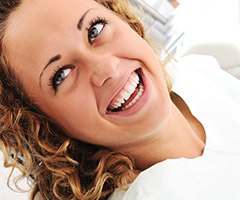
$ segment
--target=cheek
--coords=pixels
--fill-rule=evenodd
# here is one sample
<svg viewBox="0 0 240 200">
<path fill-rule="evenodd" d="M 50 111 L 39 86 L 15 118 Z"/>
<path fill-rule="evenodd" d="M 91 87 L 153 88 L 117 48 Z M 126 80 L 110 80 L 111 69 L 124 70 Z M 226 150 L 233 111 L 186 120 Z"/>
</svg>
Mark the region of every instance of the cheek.
<svg viewBox="0 0 240 200">
<path fill-rule="evenodd" d="M 66 94 L 62 94 L 57 97 L 51 98 L 43 96 L 42 97 L 41 99 L 38 99 L 37 103 L 41 110 L 45 113 L 57 123 L 64 127 L 66 130 L 70 129 L 70 130 L 74 127 L 79 127 L 83 125 L 81 124 L 87 125 L 92 123 L 91 120 L 93 120 L 93 116 L 96 116 L 98 112 L 96 104 L 96 100 L 93 94 L 89 92 L 84 92 L 84 93 L 79 89 L 78 91 L 74 91 L 70 93 Z M 90 90 L 86 90 L 84 91 L 88 91 Z"/>
<path fill-rule="evenodd" d="M 54 108 L 56 109 L 58 114 L 55 118 L 61 119 L 62 123 L 78 121 L 79 120 L 84 121 L 87 115 L 88 116 L 92 114 L 90 113 L 94 113 L 97 112 L 96 102 L 92 95 L 89 95 L 85 94 L 83 95 L 71 95 L 71 97 L 67 98 L 65 98 L 57 104 L 59 105 Z"/>
<path fill-rule="evenodd" d="M 91 141 L 91 143 L 98 143 L 99 139 L 98 140 L 98 135 L 96 135 L 99 131 L 103 129 L 102 124 L 103 120 L 99 113 L 96 103 L 95 98 L 91 95 L 86 94 L 79 96 L 73 96 L 68 99 L 69 100 L 65 99 L 63 103 L 62 101 L 62 106 L 56 106 L 55 108 L 57 111 L 57 115 L 54 116 L 54 120 L 59 124 L 61 124 L 64 129 L 67 130 L 68 136 L 87 142 Z"/>
<path fill-rule="evenodd" d="M 148 70 L 154 73 L 155 70 L 159 70 L 159 61 L 157 56 L 150 45 L 133 30 L 129 27 L 126 25 L 121 28 L 121 30 L 116 33 L 114 37 L 115 39 L 114 49 L 122 56 L 127 58 L 139 60 L 149 68 Z"/>
</svg>

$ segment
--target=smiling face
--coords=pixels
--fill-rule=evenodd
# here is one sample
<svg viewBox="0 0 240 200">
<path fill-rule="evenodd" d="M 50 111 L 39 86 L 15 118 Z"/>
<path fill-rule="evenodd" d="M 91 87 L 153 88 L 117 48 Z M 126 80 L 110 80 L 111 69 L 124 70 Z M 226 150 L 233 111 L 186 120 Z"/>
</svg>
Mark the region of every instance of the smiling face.
<svg viewBox="0 0 240 200">
<path fill-rule="evenodd" d="M 41 110 L 58 124 L 65 129 L 68 135 L 82 141 L 105 146 L 115 149 L 121 149 L 139 142 L 144 138 L 150 137 L 159 130 L 167 118 L 170 111 L 171 103 L 164 78 L 157 57 L 151 48 L 128 24 L 124 22 L 109 10 L 92 0 L 24 0 L 21 6 L 11 15 L 5 36 L 5 48 L 12 67 L 22 83 L 27 95 L 38 105 Z"/>
</svg>

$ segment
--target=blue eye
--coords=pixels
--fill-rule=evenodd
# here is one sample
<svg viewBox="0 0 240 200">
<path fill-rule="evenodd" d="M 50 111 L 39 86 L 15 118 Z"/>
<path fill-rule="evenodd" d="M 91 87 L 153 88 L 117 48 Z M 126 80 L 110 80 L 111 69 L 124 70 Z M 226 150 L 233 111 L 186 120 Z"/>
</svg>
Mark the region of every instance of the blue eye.
<svg viewBox="0 0 240 200">
<path fill-rule="evenodd" d="M 88 30 L 88 39 L 91 44 L 96 38 L 97 38 L 104 28 L 107 23 L 108 23 L 107 20 L 103 19 L 98 17 L 98 18 L 93 20 L 93 21 L 90 22 L 90 28 Z"/>
<path fill-rule="evenodd" d="M 58 88 L 58 87 L 67 77 L 70 73 L 73 67 L 72 65 L 66 65 L 68 66 L 64 66 L 54 72 L 54 74 L 50 79 L 50 85 L 56 92 Z"/>
</svg>

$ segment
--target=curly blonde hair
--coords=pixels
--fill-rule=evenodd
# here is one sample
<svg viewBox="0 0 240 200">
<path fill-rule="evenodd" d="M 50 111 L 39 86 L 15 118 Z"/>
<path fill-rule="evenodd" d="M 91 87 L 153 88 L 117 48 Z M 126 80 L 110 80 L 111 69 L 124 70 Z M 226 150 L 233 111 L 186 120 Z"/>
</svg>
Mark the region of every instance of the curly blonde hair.
<svg viewBox="0 0 240 200">
<path fill-rule="evenodd" d="M 116 187 L 125 189 L 135 178 L 138 172 L 135 168 L 133 160 L 122 153 L 112 151 L 104 147 L 89 144 L 70 138 L 55 124 L 50 121 L 31 101 L 24 93 L 23 88 L 16 75 L 11 69 L 7 57 L 4 53 L 4 36 L 9 17 L 21 4 L 22 0 L 1 0 L 0 5 L 0 147 L 4 154 L 4 165 L 7 167 L 18 168 L 22 173 L 22 177 L 30 177 L 32 183 L 31 200 L 35 198 L 38 193 L 44 199 L 51 199 L 72 200 L 81 199 L 86 200 L 107 199 Z M 136 16 L 129 10 L 128 0 L 95 0 L 112 11 L 128 24 L 144 39 L 146 40 L 144 29 L 141 23 Z"/>
<path fill-rule="evenodd" d="M 4 0 L 0 2 L 0 104 L 0 147 L 4 154 L 4 164 L 6 167 L 19 168 L 23 177 L 30 177 L 32 180 L 32 190 L 30 199 L 34 199 L 38 193 L 44 199 L 62 199 L 87 199 L 107 199 L 115 188 L 126 188 L 128 184 L 132 182 L 136 176 L 137 171 L 134 169 L 134 165 L 132 159 L 121 153 L 113 152 L 106 148 L 81 142 L 68 137 L 39 110 L 24 93 L 21 84 L 11 69 L 7 58 L 4 52 L 4 35 L 8 21 L 9 16 L 20 6 L 22 0 Z M 145 38 L 144 30 L 142 25 L 136 17 L 129 11 L 127 0 L 104 0 L 99 2 L 112 11 L 129 24 L 141 37 Z"/>
</svg>

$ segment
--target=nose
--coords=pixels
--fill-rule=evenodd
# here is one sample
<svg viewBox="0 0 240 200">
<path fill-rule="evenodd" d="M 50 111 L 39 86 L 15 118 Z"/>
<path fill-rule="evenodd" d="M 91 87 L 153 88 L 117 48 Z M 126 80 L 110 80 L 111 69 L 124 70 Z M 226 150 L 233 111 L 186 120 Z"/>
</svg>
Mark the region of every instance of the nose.
<svg viewBox="0 0 240 200">
<path fill-rule="evenodd" d="M 119 58 L 116 57 L 111 55 L 104 56 L 102 55 L 98 55 L 97 57 L 93 58 L 92 59 L 91 71 L 91 81 L 95 86 L 100 87 L 106 83 L 106 82 L 112 78 L 116 77 L 118 73 L 119 62 Z"/>
</svg>

